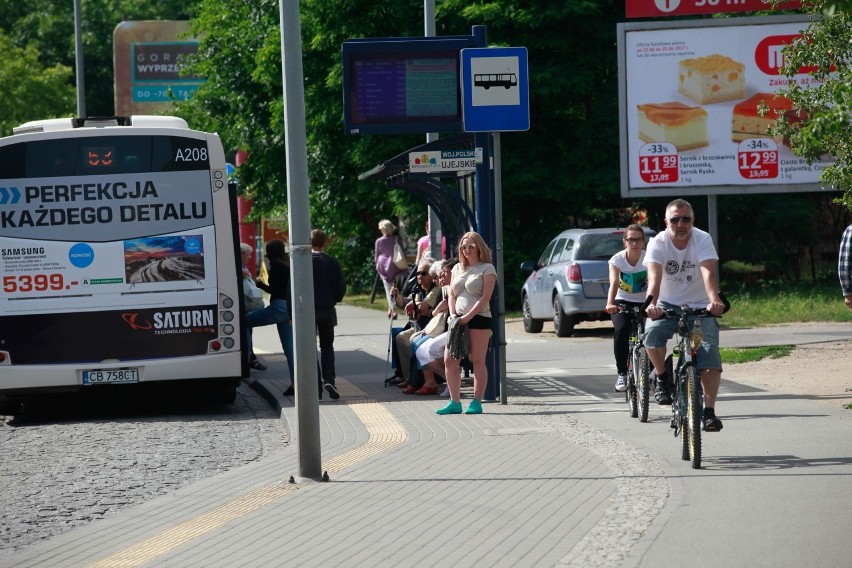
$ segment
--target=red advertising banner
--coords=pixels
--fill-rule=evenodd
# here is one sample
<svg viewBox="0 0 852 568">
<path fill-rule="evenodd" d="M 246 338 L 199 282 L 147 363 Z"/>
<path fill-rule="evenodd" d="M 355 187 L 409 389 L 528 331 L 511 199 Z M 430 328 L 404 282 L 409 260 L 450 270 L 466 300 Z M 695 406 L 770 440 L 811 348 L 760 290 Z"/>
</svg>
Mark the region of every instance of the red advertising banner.
<svg viewBox="0 0 852 568">
<path fill-rule="evenodd" d="M 626 18 L 660 17 L 721 13 L 746 12 L 774 9 L 768 0 L 625 0 L 626 6 Z M 802 0 L 781 1 L 776 10 L 797 10 L 802 8 Z"/>
</svg>

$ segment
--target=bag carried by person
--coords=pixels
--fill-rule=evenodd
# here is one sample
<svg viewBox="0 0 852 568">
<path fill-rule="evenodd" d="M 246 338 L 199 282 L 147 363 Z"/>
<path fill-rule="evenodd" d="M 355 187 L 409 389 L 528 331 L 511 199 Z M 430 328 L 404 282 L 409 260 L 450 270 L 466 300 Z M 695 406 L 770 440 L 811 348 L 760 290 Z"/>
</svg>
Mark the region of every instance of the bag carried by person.
<svg viewBox="0 0 852 568">
<path fill-rule="evenodd" d="M 265 307 L 261 290 L 256 285 L 252 278 L 243 278 L 243 292 L 246 312 L 254 311 Z"/>
<path fill-rule="evenodd" d="M 467 325 L 459 324 L 460 317 L 450 318 L 448 332 L 447 349 L 451 358 L 456 359 L 461 359 L 469 355 L 470 351 L 470 343 Z"/>
<path fill-rule="evenodd" d="M 448 311 L 442 311 L 437 315 L 432 317 L 423 330 L 428 335 L 433 338 L 437 337 L 446 331 L 446 324 L 448 313 Z"/>
<path fill-rule="evenodd" d="M 408 262 L 403 250 L 398 240 L 394 243 L 393 262 L 398 268 L 403 269 L 408 269 Z"/>
</svg>

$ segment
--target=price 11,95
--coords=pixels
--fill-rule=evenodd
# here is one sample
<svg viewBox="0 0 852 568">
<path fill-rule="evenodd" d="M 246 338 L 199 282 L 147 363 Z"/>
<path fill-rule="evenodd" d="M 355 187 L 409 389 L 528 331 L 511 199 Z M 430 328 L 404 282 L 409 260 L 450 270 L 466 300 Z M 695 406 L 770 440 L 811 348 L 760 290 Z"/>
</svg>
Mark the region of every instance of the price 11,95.
<svg viewBox="0 0 852 568">
<path fill-rule="evenodd" d="M 639 151 L 639 171 L 642 181 L 650 184 L 673 183 L 678 181 L 679 175 L 679 159 L 676 147 L 670 143 L 649 143 L 642 146 Z"/>
<path fill-rule="evenodd" d="M 61 273 L 54 273 L 46 274 L 41 273 L 37 274 L 4 275 L 2 281 L 4 293 L 24 293 L 35 292 L 56 291 L 70 289 L 72 284 L 76 284 L 76 282 L 66 282 Z"/>
</svg>

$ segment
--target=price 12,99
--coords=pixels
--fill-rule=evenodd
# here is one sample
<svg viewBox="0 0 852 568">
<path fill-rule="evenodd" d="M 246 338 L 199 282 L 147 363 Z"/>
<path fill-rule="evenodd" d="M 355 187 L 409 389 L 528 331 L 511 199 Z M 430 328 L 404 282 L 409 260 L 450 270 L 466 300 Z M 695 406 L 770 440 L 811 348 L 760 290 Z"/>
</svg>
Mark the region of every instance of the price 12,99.
<svg viewBox="0 0 852 568">
<path fill-rule="evenodd" d="M 645 183 L 654 184 L 665 184 L 677 182 L 679 178 L 679 160 L 676 147 L 669 143 L 651 143 L 641 146 L 639 153 L 639 171 L 641 178 Z"/>
<path fill-rule="evenodd" d="M 7 275 L 3 277 L 3 291 L 6 293 L 23 293 L 34 292 L 55 291 L 69 289 L 71 286 L 64 281 L 64 276 L 60 273 L 53 273 L 49 274 L 35 274 Z"/>
<path fill-rule="evenodd" d="M 768 137 L 758 139 L 748 139 L 741 142 L 738 149 L 738 168 L 742 177 L 749 180 L 773 179 L 778 177 L 779 169 L 779 162 L 776 142 Z"/>
</svg>

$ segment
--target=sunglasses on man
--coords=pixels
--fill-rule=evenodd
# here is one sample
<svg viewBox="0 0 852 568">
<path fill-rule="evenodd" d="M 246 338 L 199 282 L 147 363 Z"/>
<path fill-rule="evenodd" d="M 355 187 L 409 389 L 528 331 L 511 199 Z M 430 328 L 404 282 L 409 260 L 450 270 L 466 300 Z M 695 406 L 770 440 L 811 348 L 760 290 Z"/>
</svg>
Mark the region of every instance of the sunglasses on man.
<svg viewBox="0 0 852 568">
<path fill-rule="evenodd" d="M 669 224 L 676 225 L 683 221 L 684 224 L 690 224 L 694 218 L 690 216 L 678 216 L 669 218 Z"/>
</svg>

